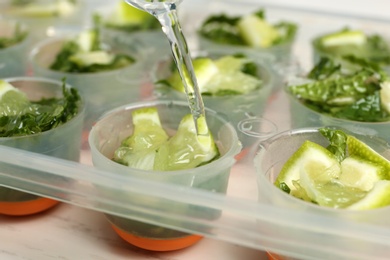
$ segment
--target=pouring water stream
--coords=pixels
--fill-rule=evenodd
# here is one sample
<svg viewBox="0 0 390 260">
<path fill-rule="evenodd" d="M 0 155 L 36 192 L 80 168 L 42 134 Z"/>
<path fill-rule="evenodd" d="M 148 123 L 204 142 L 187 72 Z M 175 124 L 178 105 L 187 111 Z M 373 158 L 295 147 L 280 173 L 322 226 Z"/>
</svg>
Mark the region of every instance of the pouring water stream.
<svg viewBox="0 0 390 260">
<path fill-rule="evenodd" d="M 181 0 L 173 0 L 161 1 L 149 0 L 151 1 L 143 0 L 123 0 L 127 3 L 137 8 L 147 12 L 157 18 L 162 26 L 162 30 L 166 35 L 169 41 L 175 63 L 179 72 L 185 89 L 189 106 L 195 122 L 196 131 L 198 135 L 203 135 L 207 136 L 209 133 L 207 128 L 199 127 L 199 120 L 205 120 L 205 115 L 204 106 L 202 98 L 194 71 L 190 53 L 188 46 L 180 25 L 177 14 L 177 5 L 183 1 Z"/>
</svg>

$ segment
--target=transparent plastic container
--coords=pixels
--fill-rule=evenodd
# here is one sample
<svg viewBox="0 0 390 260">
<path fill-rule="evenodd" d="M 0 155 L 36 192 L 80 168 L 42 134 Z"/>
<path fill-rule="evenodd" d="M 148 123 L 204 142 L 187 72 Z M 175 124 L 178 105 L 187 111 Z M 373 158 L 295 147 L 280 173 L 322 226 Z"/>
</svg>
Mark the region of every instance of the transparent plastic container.
<svg viewBox="0 0 390 260">
<path fill-rule="evenodd" d="M 128 33 L 121 31 L 108 28 L 101 28 L 102 36 L 107 39 L 111 39 L 106 43 L 110 44 L 110 43 L 121 46 L 130 46 L 135 44 L 142 46 L 144 52 L 148 55 L 148 60 L 147 58 L 148 65 L 152 65 L 155 61 L 171 53 L 171 51 L 168 40 L 165 35 L 161 30 L 143 31 Z"/>
<path fill-rule="evenodd" d="M 241 46 L 222 44 L 214 42 L 210 40 L 199 34 L 198 36 L 199 46 L 200 49 L 218 50 L 225 49 L 230 50 L 228 51 L 234 50 L 235 52 L 239 52 L 244 53 L 248 55 L 265 54 L 271 55 L 276 58 L 276 61 L 281 62 L 286 61 L 284 62 L 289 62 L 292 58 L 292 51 L 293 41 L 288 43 L 275 46 L 267 48 L 258 48 L 246 46 Z"/>
<path fill-rule="evenodd" d="M 239 95 L 217 96 L 202 95 L 203 101 L 205 106 L 222 114 L 233 124 L 237 131 L 240 140 L 245 148 L 252 146 L 257 141 L 268 137 L 277 132 L 277 127 L 270 121 L 263 117 L 266 105 L 273 89 L 278 87 L 278 77 L 273 67 L 268 65 L 269 61 L 272 60 L 269 56 L 253 55 L 247 57 L 253 60 L 258 67 L 258 76 L 262 81 L 262 86 L 258 89 L 252 91 L 246 94 Z M 167 57 L 159 61 L 154 65 L 151 77 L 155 87 L 154 91 L 157 99 L 162 100 L 178 100 L 187 101 L 186 94 L 156 82 L 160 80 L 168 78 L 171 74 L 171 69 L 173 65 L 173 58 Z M 206 50 L 194 52 L 193 57 L 209 57 L 212 59 L 217 59 L 227 55 L 231 55 L 238 54 L 233 50 L 229 50 Z"/>
<path fill-rule="evenodd" d="M 74 161 L 78 161 L 80 156 L 80 151 L 81 133 L 84 116 L 84 104 L 80 103 L 79 111 L 77 115 L 69 121 L 62 125 L 50 130 L 32 135 L 9 137 L 0 137 L 0 144 L 3 146 L 12 147 L 41 154 L 49 155 L 55 157 Z M 0 214 L 13 215 L 27 215 L 40 212 L 52 207 L 59 202 L 48 198 L 41 197 L 31 194 L 1 186 L 0 189 Z M 62 82 L 42 78 L 22 77 L 4 79 L 18 89 L 27 94 L 30 100 L 38 101 L 43 98 L 62 97 Z M 49 182 L 56 181 L 57 177 L 53 176 L 46 179 L 42 179 L 39 181 Z M 1 164 L 1 168 L 6 168 L 6 165 Z"/>
<path fill-rule="evenodd" d="M 344 55 L 356 55 L 357 57 L 361 57 L 365 58 L 372 59 L 372 61 L 376 63 L 380 63 L 377 58 L 373 57 L 368 57 L 365 51 L 363 51 L 358 47 L 351 45 L 348 48 L 348 45 L 342 47 L 341 49 L 337 46 L 330 48 L 325 48 L 321 45 L 320 41 L 322 37 L 328 34 L 339 32 L 342 28 L 334 31 L 327 32 L 326 34 L 317 35 L 312 41 L 313 62 L 316 63 L 319 61 L 322 56 L 334 57 L 338 57 Z M 386 43 L 387 48 L 390 53 L 390 37 L 385 34 L 381 35 L 381 34 L 373 30 L 372 31 L 368 30 L 361 30 L 366 37 L 370 37 L 374 35 L 378 35 L 383 38 Z M 390 60 L 381 64 L 384 70 L 390 75 Z M 382 50 L 383 46 L 378 47 Z M 350 28 L 351 30 L 355 30 L 355 28 Z M 381 54 L 376 54 L 384 56 L 381 52 Z M 358 27 L 356 30 L 360 30 Z"/>
<path fill-rule="evenodd" d="M 292 95 L 288 94 L 290 102 L 291 124 L 291 129 L 314 126 L 335 126 L 343 128 L 351 131 L 356 133 L 370 135 L 376 135 L 390 142 L 390 133 L 388 130 L 390 127 L 390 121 L 380 122 L 362 122 L 338 118 L 323 114 L 319 112 L 313 110 L 309 108 L 300 102 L 297 98 Z"/>
<path fill-rule="evenodd" d="M 10 38 L 14 36 L 15 30 L 19 29 L 21 33 L 27 33 L 26 37 L 19 42 L 13 45 L 9 46 L 5 48 L 0 48 L 0 78 L 10 77 L 17 76 L 22 76 L 26 74 L 27 70 L 27 59 L 29 44 L 30 43 L 29 30 L 26 25 L 15 20 L 8 19 L 0 17 L 0 38 Z"/>
<path fill-rule="evenodd" d="M 219 114 L 211 110 L 207 110 L 206 116 L 210 131 L 213 135 L 221 153 L 221 157 L 210 163 L 192 169 L 173 171 L 149 171 L 132 168 L 112 161 L 116 149 L 120 146 L 122 141 L 132 134 L 133 129 L 131 112 L 135 110 L 146 107 L 157 107 L 163 128 L 169 133 L 176 131 L 181 119 L 190 112 L 187 102 L 159 101 L 136 103 L 118 108 L 103 115 L 93 127 L 89 136 L 93 164 L 98 168 L 109 171 L 116 175 L 130 176 L 155 182 L 167 183 L 179 186 L 184 186 L 219 193 L 226 194 L 231 168 L 235 161 L 234 157 L 242 150 L 235 129 Z M 107 218 L 117 233 L 124 239 L 134 245 L 145 249 L 159 251 L 168 251 L 180 249 L 190 246 L 200 240 L 203 236 L 196 234 L 189 234 L 185 232 L 168 229 L 157 225 L 153 225 L 108 214 Z M 167 214 L 183 212 L 199 219 L 216 220 L 221 216 L 221 210 L 204 209 L 195 205 L 159 199 L 147 199 L 136 194 L 116 191 L 115 196 L 127 198 L 127 203 L 141 207 L 148 205 L 154 205 L 165 210 Z M 96 187 L 103 194 L 113 192 L 103 187 Z M 157 223 L 160 218 L 154 219 Z"/>
<path fill-rule="evenodd" d="M 30 31 L 32 43 L 35 43 L 47 37 L 50 37 L 58 34 L 63 31 L 67 31 L 71 28 L 76 27 L 84 21 L 85 0 L 77 0 L 73 2 L 68 0 L 39 0 L 34 3 L 18 5 L 14 4 L 12 0 L 3 0 L 0 4 L 0 14 L 22 22 L 28 25 Z M 31 7 L 30 4 L 39 5 Z"/>
<path fill-rule="evenodd" d="M 369 210 L 358 210 L 336 209 L 321 206 L 298 199 L 288 194 L 277 187 L 273 184 L 284 164 L 301 145 L 308 139 L 325 147 L 330 143 L 318 132 L 318 128 L 311 127 L 291 130 L 280 133 L 265 141 L 260 144 L 254 162 L 256 169 L 260 203 L 269 203 L 288 210 L 297 210 L 303 214 L 312 213 L 321 216 L 331 217 L 335 219 L 341 219 L 348 223 L 374 223 L 388 226 L 389 222 L 387 216 L 390 210 L 390 207 L 385 207 Z M 374 136 L 364 135 L 351 132 L 347 132 L 365 143 L 377 152 L 386 158 L 390 160 L 390 154 L 389 143 L 382 139 Z M 280 228 L 278 231 L 280 236 L 291 239 L 296 239 L 296 233 L 291 231 Z M 321 230 L 318 234 L 311 234 L 311 238 L 313 242 L 318 241 L 325 243 L 326 239 L 322 240 L 320 237 Z M 305 249 L 302 249 L 302 254 L 306 250 L 315 252 L 315 246 L 309 246 Z M 350 243 L 346 240 L 340 239 L 338 243 Z M 274 259 L 286 259 L 276 255 Z M 266 227 L 261 227 L 264 232 L 268 232 Z M 325 254 L 321 257 L 328 258 Z M 323 227 L 328 226 L 323 223 Z"/>
<path fill-rule="evenodd" d="M 260 202 L 256 174 L 252 160 L 258 146 L 248 153 L 247 159 L 238 161 L 232 166 L 227 193 L 222 194 L 185 186 L 159 182 L 118 174 L 91 166 L 90 151 L 83 148 L 81 162 L 75 162 L 11 147 L 0 146 L 0 161 L 1 165 L 0 178 L 1 185 L 64 202 L 43 218 L 30 218 L 26 221 L 15 221 L 11 218 L 1 218 L 0 233 L 8 239 L 2 240 L 2 248 L 7 249 L 0 252 L 0 258 L 34 258 L 45 259 L 54 256 L 71 259 L 91 259 L 91 252 L 103 259 L 149 258 L 202 259 L 265 259 L 264 251 L 297 259 L 334 259 L 379 260 L 388 259 L 390 243 L 389 222 L 383 223 L 365 222 L 346 218 L 342 215 L 329 215 L 277 205 L 271 202 Z M 350 3 L 338 2 L 326 3 L 327 8 L 312 9 L 316 3 L 300 5 L 295 1 L 285 5 L 265 0 L 264 5 L 270 18 L 275 20 L 286 19 L 296 21 L 299 25 L 299 33 L 292 49 L 304 69 L 310 68 L 313 61 L 310 40 L 319 34 L 346 25 L 358 28 L 372 28 L 388 34 L 390 19 L 386 13 L 379 19 L 377 14 L 363 17 L 358 13 L 351 13 Z M 206 237 L 187 249 L 167 253 L 149 252 L 132 247 L 125 243 L 105 224 L 109 225 L 102 213 L 176 230 L 189 234 L 196 234 Z M 210 13 L 228 10 L 233 14 L 246 13 L 259 7 L 258 0 L 217 0 L 213 1 L 199 0 L 186 0 L 181 3 L 181 10 L 186 10 L 182 25 L 189 39 L 193 40 L 198 23 Z M 290 129 L 290 110 L 288 98 L 280 92 L 270 99 L 265 110 L 265 117 L 271 119 L 279 129 Z M 206 219 L 191 215 L 186 211 L 169 211 L 157 204 L 146 202 L 155 200 L 196 206 L 205 211 L 218 210 L 222 215 L 216 219 Z M 128 197 L 116 196 L 120 192 L 144 198 L 142 204 L 130 204 Z M 67 250 L 64 241 L 75 250 Z M 288 141 L 279 152 L 283 154 Z M 384 209 L 377 214 L 387 215 Z M 95 3 L 103 0 L 90 0 Z"/>
<path fill-rule="evenodd" d="M 72 35 L 67 36 L 55 37 L 44 40 L 35 46 L 30 55 L 31 66 L 33 75 L 60 80 L 65 77 L 67 82 L 79 90 L 86 100 L 86 112 L 85 129 L 89 130 L 98 117 L 103 113 L 115 107 L 142 99 L 143 84 L 146 84 L 146 80 L 143 75 L 144 66 L 144 58 L 141 52 L 138 52 L 138 45 L 124 50 L 115 46 L 111 46 L 114 53 L 125 53 L 135 58 L 135 62 L 132 64 L 123 68 L 113 70 L 94 73 L 72 73 L 57 71 L 50 69 L 50 65 L 52 64 L 65 42 L 71 39 Z"/>
<path fill-rule="evenodd" d="M 118 6 L 111 4 L 100 8 L 94 11 L 94 15 L 98 15 L 101 19 L 100 30 L 103 38 L 106 40 L 107 44 L 126 47 L 135 45 L 142 46 L 142 51 L 145 52 L 148 57 L 147 61 L 149 65 L 154 64 L 160 58 L 165 56 L 171 54 L 171 48 L 168 40 L 166 36 L 161 29 L 161 26 L 155 29 L 130 31 L 113 26 L 108 26 L 107 22 L 110 16 L 114 15 L 115 10 Z M 153 17 L 156 21 L 158 19 Z"/>
<path fill-rule="evenodd" d="M 386 212 L 390 211 L 390 207 L 385 207 L 372 210 L 361 211 L 355 210 L 335 209 L 324 207 L 298 199 L 282 191 L 273 184 L 287 159 L 307 140 L 317 143 L 325 147 L 330 143 L 319 133 L 317 128 L 302 128 L 287 131 L 276 135 L 260 144 L 259 150 L 255 159 L 255 164 L 257 168 L 257 172 L 259 189 L 259 197 L 260 201 L 267 201 L 285 207 L 297 209 L 304 211 L 314 212 L 323 215 L 340 216 L 346 219 L 356 220 L 364 222 L 377 223 L 387 223 L 388 221 L 383 214 L 377 214 L 380 212 Z M 354 136 L 365 143 L 388 160 L 390 157 L 389 142 L 375 136 L 361 134 L 348 131 L 348 133 Z M 336 129 L 343 129 L 338 127 Z"/>
<path fill-rule="evenodd" d="M 244 7 L 239 6 L 240 4 L 233 1 L 225 2 L 227 1 L 214 1 L 214 3 L 210 4 L 211 8 L 218 7 L 208 12 L 206 17 L 202 17 L 200 22 L 197 23 L 196 34 L 199 49 L 218 50 L 224 49 L 232 51 L 244 53 L 250 56 L 258 54 L 264 54 L 269 55 L 275 58 L 275 62 L 282 63 L 289 63 L 293 57 L 293 47 L 297 32 L 295 34 L 288 42 L 264 48 L 258 47 L 254 47 L 247 45 L 235 45 L 216 42 L 202 35 L 199 31 L 203 22 L 211 16 L 214 15 L 221 15 L 223 14 L 228 17 L 242 17 L 246 15 L 252 14 L 264 6 L 259 5 L 255 6 L 250 4 Z M 283 21 L 291 22 L 284 18 L 278 21 L 270 19 L 267 10 L 265 10 L 266 21 L 272 25 L 273 24 Z"/>
</svg>

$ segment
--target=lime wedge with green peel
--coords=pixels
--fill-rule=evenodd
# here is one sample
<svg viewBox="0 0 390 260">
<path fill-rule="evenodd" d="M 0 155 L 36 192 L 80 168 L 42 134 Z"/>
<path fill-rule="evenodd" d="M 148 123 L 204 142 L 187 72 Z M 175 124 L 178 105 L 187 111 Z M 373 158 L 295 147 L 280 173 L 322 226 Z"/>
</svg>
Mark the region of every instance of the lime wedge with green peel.
<svg viewBox="0 0 390 260">
<path fill-rule="evenodd" d="M 386 81 L 382 83 L 381 82 L 381 87 L 380 94 L 381 104 L 383 108 L 384 108 L 386 112 L 390 114 L 390 81 Z"/>
<path fill-rule="evenodd" d="M 90 30 L 86 30 L 79 33 L 76 37 L 74 41 L 78 46 L 82 52 L 89 52 L 100 49 L 99 43 L 100 39 L 98 38 L 99 36 L 97 30 L 92 29 Z"/>
<path fill-rule="evenodd" d="M 219 72 L 218 68 L 212 59 L 208 58 L 198 58 L 193 61 L 193 66 L 197 80 L 201 92 L 203 91 L 202 90 L 209 81 Z"/>
<path fill-rule="evenodd" d="M 49 3 L 45 2 L 36 1 L 29 4 L 19 5 L 15 6 L 11 13 L 18 15 L 29 17 L 45 17 L 58 16 L 63 17 L 68 16 L 74 12 L 76 7 L 73 0 L 54 0 Z"/>
<path fill-rule="evenodd" d="M 17 115 L 24 114 L 26 109 L 30 106 L 30 102 L 28 98 L 25 93 L 16 88 L 6 81 L 0 80 L 0 116 L 12 116 Z"/>
<path fill-rule="evenodd" d="M 260 88 L 262 84 L 262 80 L 254 76 L 242 72 L 243 67 L 249 62 L 253 62 L 246 58 L 227 55 L 215 60 L 208 58 L 197 58 L 193 60 L 193 64 L 195 75 L 196 75 L 199 89 L 202 94 L 206 94 L 218 96 L 242 94 L 245 94 L 256 89 Z M 167 80 L 168 84 L 180 92 L 185 92 L 180 75 L 176 70 Z"/>
<path fill-rule="evenodd" d="M 243 94 L 248 93 L 256 89 L 260 88 L 262 84 L 262 80 L 258 78 L 251 75 L 245 73 L 241 71 L 243 67 L 248 61 L 248 59 L 240 57 L 229 56 L 225 56 L 215 61 L 215 65 L 216 65 L 219 71 L 208 83 L 205 88 L 203 92 L 208 92 L 217 95 L 222 95 L 223 93 L 230 94 Z"/>
<path fill-rule="evenodd" d="M 311 202 L 315 203 L 322 206 L 337 208 L 343 208 L 352 204 L 360 200 L 366 195 L 366 191 L 362 190 L 357 187 L 347 186 L 343 183 L 340 182 L 339 177 L 342 171 L 338 163 L 334 164 L 329 167 L 322 163 L 317 161 L 314 158 L 308 161 L 301 167 L 300 172 L 299 186 L 301 186 L 306 193 Z"/>
<path fill-rule="evenodd" d="M 124 1 L 120 1 L 118 6 L 117 7 L 117 14 L 119 19 L 122 20 L 128 24 L 132 24 L 130 23 L 137 24 L 141 23 L 146 19 L 148 19 L 151 15 L 148 13 L 132 6 L 128 4 Z"/>
<path fill-rule="evenodd" d="M 261 87 L 262 81 L 256 78 L 246 74 L 239 71 L 238 72 L 226 73 L 227 74 L 220 73 L 213 77 L 212 81 L 210 81 L 204 89 L 203 93 L 211 93 L 217 96 L 229 95 L 244 94 L 259 88 Z"/>
<path fill-rule="evenodd" d="M 154 170 L 168 171 L 189 169 L 194 168 L 207 163 L 213 160 L 219 156 L 219 150 L 215 143 L 212 135 L 208 130 L 205 118 L 197 120 L 199 132 L 203 134 L 199 135 L 197 134 L 194 120 L 192 115 L 188 114 L 182 119 L 175 135 L 167 142 L 162 145 L 158 151 L 155 160 Z"/>
<path fill-rule="evenodd" d="M 334 169 L 339 163 L 334 155 L 329 151 L 325 148 L 320 145 L 310 141 L 305 141 L 301 147 L 290 157 L 284 165 L 277 178 L 275 184 L 278 188 L 282 184 L 286 184 L 292 192 L 297 189 L 293 182 L 300 179 L 301 171 L 302 167 L 308 164 L 318 164 L 325 168 Z M 337 170 L 333 170 L 328 172 L 328 174 L 337 174 Z"/>
<path fill-rule="evenodd" d="M 132 113 L 132 119 L 134 127 L 134 131 L 132 136 L 124 141 L 123 144 L 127 146 L 131 147 L 136 150 L 140 150 L 152 147 L 158 147 L 168 139 L 168 135 L 162 127 L 158 113 L 157 109 L 153 107 L 149 107 L 147 108 L 143 108 L 136 110 Z"/>
<path fill-rule="evenodd" d="M 134 168 L 148 170 L 153 170 L 153 167 L 156 154 L 160 146 L 168 140 L 168 136 L 164 129 L 162 128 L 157 109 L 155 108 L 142 108 L 134 111 L 132 114 L 132 119 L 134 127 L 133 134 L 122 142 L 121 146 L 115 152 L 114 161 Z"/>
<path fill-rule="evenodd" d="M 323 164 L 321 161 L 318 161 L 313 158 L 313 160 L 310 160 L 305 163 L 302 166 L 300 170 L 299 183 L 302 188 L 306 191 L 306 193 L 311 200 L 316 202 L 321 205 L 321 204 L 325 204 L 327 199 L 319 187 L 329 182 L 336 177 L 337 178 L 340 173 L 340 168 L 338 163 L 333 164 L 329 168 L 328 163 Z"/>
<path fill-rule="evenodd" d="M 348 187 L 337 181 L 337 178 L 340 174 L 340 167 L 337 163 L 327 168 L 325 165 L 312 160 L 303 165 L 300 171 L 300 177 L 299 184 L 305 191 L 310 200 L 318 205 L 336 208 L 343 208 L 359 200 L 366 195 L 366 192 L 354 187 Z"/>
<path fill-rule="evenodd" d="M 387 173 L 384 167 L 372 162 L 351 156 L 344 159 L 341 163 L 341 173 L 339 179 L 341 183 L 347 186 L 354 187 L 364 191 L 368 191 L 372 189 L 375 183 L 386 178 Z"/>
<path fill-rule="evenodd" d="M 322 46 L 327 47 L 325 48 L 330 47 L 348 45 L 362 45 L 366 43 L 367 39 L 366 35 L 361 31 L 354 31 L 347 30 L 339 32 L 333 34 L 327 35 L 321 38 L 321 42 Z"/>
<path fill-rule="evenodd" d="M 280 37 L 280 33 L 272 25 L 268 23 L 263 19 L 255 15 L 248 15 L 241 18 L 237 25 L 239 31 L 242 37 L 246 43 L 250 46 L 255 47 L 266 48 L 271 46 L 275 40 L 276 40 Z"/>
<path fill-rule="evenodd" d="M 212 77 L 218 73 L 218 69 L 214 62 L 209 58 L 197 58 L 193 60 L 193 65 L 194 71 L 196 76 L 199 89 L 200 92 L 203 92 L 203 90 L 206 84 Z M 170 85 L 176 90 L 181 92 L 185 92 L 185 90 L 179 73 L 176 69 L 175 71 L 167 80 Z M 188 78 L 186 82 L 189 82 Z"/>
<path fill-rule="evenodd" d="M 59 16 L 63 16 L 65 17 L 70 15 L 75 12 L 76 6 L 76 4 L 75 4 L 77 0 L 57 0 L 57 9 L 59 12 Z"/>
<path fill-rule="evenodd" d="M 73 62 L 78 64 L 78 65 L 86 67 L 95 64 L 102 65 L 106 65 L 112 63 L 115 58 L 116 57 L 112 54 L 108 53 L 104 51 L 95 51 L 91 52 L 80 52 L 73 55 L 68 59 Z"/>
<path fill-rule="evenodd" d="M 305 141 L 303 145 L 287 160 L 276 180 L 275 185 L 284 191 L 297 198 L 323 206 L 335 208 L 360 209 L 370 209 L 390 205 L 390 179 L 389 175 L 390 167 L 390 162 L 372 149 L 367 145 L 353 136 L 345 134 L 346 140 L 339 142 L 331 142 L 333 146 L 337 144 L 343 149 L 345 142 L 347 145 L 347 157 L 342 157 L 341 162 L 336 159 L 336 156 L 327 149 L 317 144 L 310 141 Z"/>
<path fill-rule="evenodd" d="M 244 64 L 248 62 L 248 59 L 243 57 L 237 57 L 229 55 L 230 56 L 225 56 L 215 60 L 215 64 L 220 72 L 223 73 L 233 72 L 240 71 L 242 68 Z"/>
<path fill-rule="evenodd" d="M 348 151 L 349 155 L 367 160 L 377 164 L 385 168 L 386 172 L 387 172 L 386 177 L 386 179 L 390 179 L 390 161 L 385 158 L 370 147 L 366 144 L 358 139 L 352 136 L 348 135 L 347 139 L 347 143 Z"/>
<path fill-rule="evenodd" d="M 381 180 L 377 182 L 376 182 L 374 186 L 366 195 L 366 196 L 357 202 L 347 207 L 347 209 L 360 210 L 365 210 L 378 208 L 390 205 L 390 181 L 388 180 Z"/>
<path fill-rule="evenodd" d="M 119 1 L 115 8 L 104 20 L 104 25 L 107 27 L 112 28 L 126 32 L 145 31 L 160 29 L 161 31 L 161 25 L 158 20 L 151 14 L 147 12 L 134 7 L 128 4 L 124 1 Z"/>
</svg>

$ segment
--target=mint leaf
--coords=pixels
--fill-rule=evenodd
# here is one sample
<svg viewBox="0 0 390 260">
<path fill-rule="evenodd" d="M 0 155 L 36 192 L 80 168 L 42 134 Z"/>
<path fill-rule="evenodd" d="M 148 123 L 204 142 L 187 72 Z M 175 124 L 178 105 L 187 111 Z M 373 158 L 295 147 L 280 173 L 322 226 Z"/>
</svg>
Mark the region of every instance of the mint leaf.
<svg viewBox="0 0 390 260">
<path fill-rule="evenodd" d="M 237 25 L 242 16 L 230 16 L 226 14 L 222 13 L 223 14 L 212 15 L 207 18 L 201 25 L 198 31 L 200 35 L 216 43 L 232 45 L 247 46 L 241 35 L 238 29 Z M 289 42 L 295 37 L 297 30 L 297 25 L 291 22 L 282 21 L 273 25 L 279 32 L 280 37 L 273 42 L 273 46 Z M 252 13 L 256 16 L 262 19 L 265 19 L 265 9 L 260 9 Z"/>
<path fill-rule="evenodd" d="M 63 98 L 54 98 L 44 99 L 31 103 L 29 111 L 21 115 L 11 116 L 4 116 L 0 117 L 0 137 L 23 136 L 44 132 L 57 127 L 67 122 L 79 113 L 80 105 L 80 97 L 78 91 L 73 88 L 66 88 L 65 80 L 62 87 L 63 94 Z"/>
<path fill-rule="evenodd" d="M 325 138 L 327 138 L 330 144 L 328 145 L 327 149 L 334 154 L 338 161 L 340 162 L 346 158 L 347 137 L 347 135 L 341 130 L 336 130 L 329 128 L 320 128 L 319 131 Z"/>
</svg>

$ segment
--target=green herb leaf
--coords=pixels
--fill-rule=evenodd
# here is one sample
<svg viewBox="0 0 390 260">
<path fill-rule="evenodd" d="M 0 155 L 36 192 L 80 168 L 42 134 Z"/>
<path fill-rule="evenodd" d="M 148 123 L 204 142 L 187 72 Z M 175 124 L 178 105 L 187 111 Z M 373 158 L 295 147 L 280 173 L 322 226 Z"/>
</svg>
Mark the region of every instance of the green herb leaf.
<svg viewBox="0 0 390 260">
<path fill-rule="evenodd" d="M 288 86 L 288 90 L 302 102 L 306 106 L 321 113 L 329 114 L 330 116 L 352 120 L 366 122 L 380 122 L 389 120 L 390 116 L 385 110 L 381 104 L 380 93 L 382 83 L 389 80 L 388 76 L 376 63 L 353 56 L 346 56 L 333 59 L 326 57 L 321 58 L 309 73 L 307 78 L 313 80 L 305 84 Z"/>
<path fill-rule="evenodd" d="M 382 66 L 385 65 L 390 65 L 390 45 L 382 36 L 378 34 L 366 35 L 366 39 L 365 43 L 357 45 L 358 44 L 341 44 L 329 47 L 322 46 L 322 39 L 327 36 L 332 35 L 341 34 L 352 30 L 348 28 L 342 28 L 341 30 L 319 37 L 313 41 L 313 46 L 325 54 L 334 57 L 354 56 L 361 59 L 366 60 L 370 62 L 376 63 Z"/>
<path fill-rule="evenodd" d="M 327 148 L 329 151 L 333 153 L 339 162 L 343 161 L 346 157 L 347 137 L 347 136 L 344 132 L 340 130 L 336 130 L 328 128 L 320 128 L 319 131 L 325 138 L 327 138 L 330 144 Z"/>
<path fill-rule="evenodd" d="M 85 54 L 81 49 L 81 48 L 75 40 L 70 41 L 65 43 L 61 50 L 57 55 L 55 61 L 51 64 L 50 69 L 58 71 L 73 73 L 93 73 L 97 72 L 113 70 L 121 68 L 128 66 L 132 64 L 136 61 L 134 57 L 126 54 L 113 54 L 114 58 L 110 62 L 104 63 L 100 63 L 97 61 L 88 61 L 90 60 L 83 61 L 73 58 L 81 53 Z M 101 47 L 100 36 L 100 31 L 96 28 L 90 33 L 94 33 L 93 41 L 91 44 L 91 50 L 87 53 L 92 53 L 96 51 L 100 51 L 107 52 Z"/>
<path fill-rule="evenodd" d="M 0 49 L 6 48 L 14 45 L 20 42 L 22 42 L 27 36 L 28 34 L 29 33 L 22 29 L 20 24 L 16 24 L 13 36 L 11 37 L 0 37 Z"/>
<path fill-rule="evenodd" d="M 244 40 L 241 35 L 237 25 L 242 16 L 229 16 L 225 14 L 219 14 L 210 16 L 204 21 L 199 29 L 199 34 L 208 39 L 214 42 L 222 44 L 235 45 L 245 46 L 246 44 Z M 272 25 L 279 31 L 280 37 L 273 42 L 273 46 L 289 42 L 295 37 L 297 30 L 297 25 L 290 22 L 283 21 Z M 260 9 L 252 14 L 255 15 L 262 19 L 265 19 L 265 9 Z"/>
<path fill-rule="evenodd" d="M 21 115 L 11 116 L 4 116 L 0 117 L 0 137 L 23 136 L 44 132 L 59 126 L 67 122 L 79 113 L 80 105 L 80 97 L 77 90 L 73 88 L 67 88 L 63 80 L 62 93 L 63 91 L 63 98 L 56 98 L 44 99 L 35 102 L 31 102 L 31 105 L 27 112 Z"/>
</svg>

